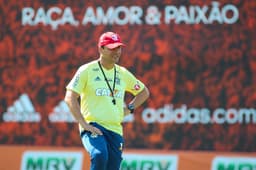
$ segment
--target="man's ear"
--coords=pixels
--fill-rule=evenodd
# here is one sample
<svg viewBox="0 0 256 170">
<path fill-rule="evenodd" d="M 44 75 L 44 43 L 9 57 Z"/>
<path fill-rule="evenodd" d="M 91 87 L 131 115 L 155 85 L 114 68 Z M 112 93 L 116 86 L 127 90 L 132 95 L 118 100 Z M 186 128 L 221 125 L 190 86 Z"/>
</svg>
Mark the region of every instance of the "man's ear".
<svg viewBox="0 0 256 170">
<path fill-rule="evenodd" d="M 98 47 L 98 51 L 101 53 L 104 49 L 104 46 L 100 47 Z"/>
</svg>

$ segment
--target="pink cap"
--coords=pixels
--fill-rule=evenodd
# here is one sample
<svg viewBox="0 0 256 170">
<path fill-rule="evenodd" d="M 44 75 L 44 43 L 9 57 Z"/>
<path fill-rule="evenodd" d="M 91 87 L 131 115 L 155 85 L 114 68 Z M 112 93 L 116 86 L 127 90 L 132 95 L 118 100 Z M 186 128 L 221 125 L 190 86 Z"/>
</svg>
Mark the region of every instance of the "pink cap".
<svg viewBox="0 0 256 170">
<path fill-rule="evenodd" d="M 100 36 L 98 44 L 98 47 L 106 46 L 107 48 L 112 49 L 113 49 L 119 46 L 125 46 L 121 41 L 120 36 L 118 34 L 111 32 L 107 32 L 105 33 L 104 33 Z"/>
</svg>

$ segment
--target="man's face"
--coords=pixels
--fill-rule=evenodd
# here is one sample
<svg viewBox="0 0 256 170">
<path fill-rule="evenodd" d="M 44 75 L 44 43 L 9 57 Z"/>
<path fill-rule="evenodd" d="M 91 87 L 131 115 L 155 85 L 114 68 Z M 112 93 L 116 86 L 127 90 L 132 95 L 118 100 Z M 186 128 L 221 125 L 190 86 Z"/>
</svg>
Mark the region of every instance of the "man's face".
<svg viewBox="0 0 256 170">
<path fill-rule="evenodd" d="M 113 49 L 109 49 L 105 46 L 106 47 L 102 47 L 100 50 L 101 53 L 103 58 L 108 61 L 111 62 L 116 63 L 118 62 L 121 55 L 122 48 L 123 47 L 119 46 Z"/>
</svg>

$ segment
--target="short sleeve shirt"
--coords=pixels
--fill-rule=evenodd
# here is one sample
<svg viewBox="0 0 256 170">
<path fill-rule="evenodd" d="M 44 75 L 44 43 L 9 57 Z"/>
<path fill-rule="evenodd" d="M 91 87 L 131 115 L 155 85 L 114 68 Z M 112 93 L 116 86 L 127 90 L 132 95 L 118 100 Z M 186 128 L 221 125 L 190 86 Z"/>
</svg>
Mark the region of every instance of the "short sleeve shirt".
<svg viewBox="0 0 256 170">
<path fill-rule="evenodd" d="M 100 68 L 97 60 L 96 60 L 89 63 L 82 65 L 77 71 L 72 79 L 69 83 L 66 88 L 75 92 L 80 95 L 80 100 L 81 112 L 83 116 L 87 123 L 94 122 L 98 123 L 107 129 L 115 132 L 122 135 L 122 129 L 121 122 L 123 121 L 124 115 L 123 109 L 124 105 L 124 100 L 125 92 L 129 92 L 135 96 L 144 89 L 144 84 L 139 80 L 130 72 L 125 68 L 115 64 L 116 72 L 115 88 L 113 92 L 116 102 L 115 106 L 112 102 L 113 99 L 111 91 L 108 86 L 102 72 Z M 108 82 L 111 88 L 113 89 L 114 77 L 114 68 L 108 70 L 103 67 L 102 68 L 105 74 Z M 81 127 L 80 125 L 80 130 L 82 130 Z"/>
</svg>

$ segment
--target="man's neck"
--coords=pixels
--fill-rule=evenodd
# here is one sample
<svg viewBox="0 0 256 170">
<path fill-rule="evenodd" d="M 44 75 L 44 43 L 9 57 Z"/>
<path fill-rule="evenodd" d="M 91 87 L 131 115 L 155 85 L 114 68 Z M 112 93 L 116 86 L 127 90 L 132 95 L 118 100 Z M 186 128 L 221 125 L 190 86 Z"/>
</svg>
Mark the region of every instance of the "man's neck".
<svg viewBox="0 0 256 170">
<path fill-rule="evenodd" d="M 113 68 L 114 68 L 115 63 L 112 63 L 111 61 L 111 63 L 101 58 L 99 60 L 101 65 L 106 69 L 109 70 Z"/>
</svg>

